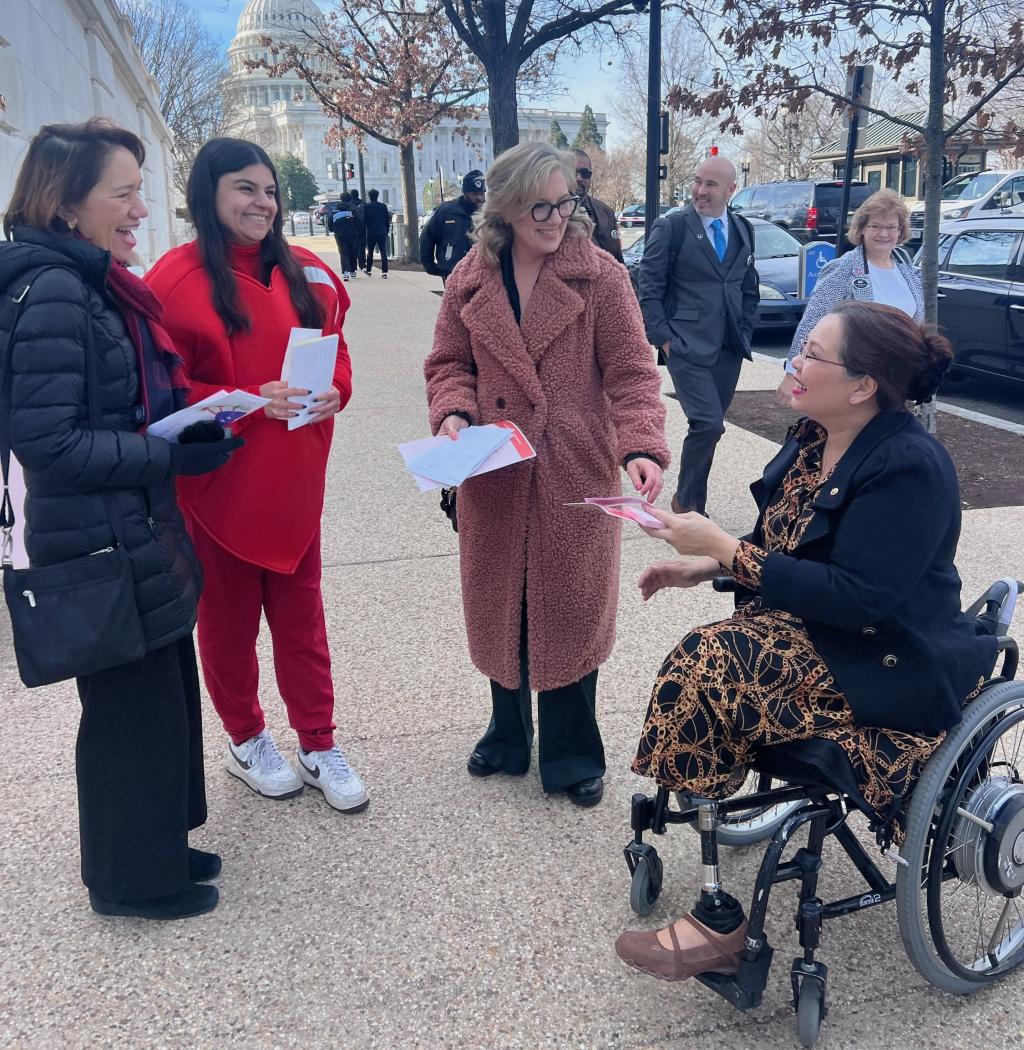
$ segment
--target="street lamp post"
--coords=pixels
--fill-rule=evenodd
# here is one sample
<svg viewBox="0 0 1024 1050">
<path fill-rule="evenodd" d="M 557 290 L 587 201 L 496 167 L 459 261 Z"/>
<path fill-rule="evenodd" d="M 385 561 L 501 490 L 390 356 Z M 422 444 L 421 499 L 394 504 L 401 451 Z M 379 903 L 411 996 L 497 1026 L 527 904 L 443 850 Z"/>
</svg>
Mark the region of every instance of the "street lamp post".
<svg viewBox="0 0 1024 1050">
<path fill-rule="evenodd" d="M 743 179 L 742 185 L 743 189 L 747 187 L 749 174 L 751 169 L 751 158 L 749 154 L 743 157 L 741 161 L 741 171 Z"/>
<path fill-rule="evenodd" d="M 662 0 L 633 0 L 633 6 L 638 13 L 650 7 L 648 71 L 646 178 L 645 193 L 645 238 L 649 237 L 652 225 L 659 216 L 660 209 L 661 87 L 661 20 Z"/>
</svg>

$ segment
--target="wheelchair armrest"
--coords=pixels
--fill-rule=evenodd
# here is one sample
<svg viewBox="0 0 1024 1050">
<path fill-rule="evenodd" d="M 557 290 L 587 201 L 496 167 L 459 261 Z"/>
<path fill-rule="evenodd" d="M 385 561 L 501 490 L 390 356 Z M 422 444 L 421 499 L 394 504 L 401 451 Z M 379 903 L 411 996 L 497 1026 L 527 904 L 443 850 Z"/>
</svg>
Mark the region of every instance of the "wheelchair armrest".
<svg viewBox="0 0 1024 1050">
<path fill-rule="evenodd" d="M 723 575 L 715 577 L 712 582 L 713 589 L 717 592 L 724 593 L 736 592 L 737 588 L 737 583 L 733 577 Z"/>
<path fill-rule="evenodd" d="M 1009 682 L 1014 679 L 1018 668 L 1019 652 L 1016 640 L 1008 635 L 997 638 L 996 650 L 1003 653 L 1003 663 L 997 676 Z"/>
</svg>

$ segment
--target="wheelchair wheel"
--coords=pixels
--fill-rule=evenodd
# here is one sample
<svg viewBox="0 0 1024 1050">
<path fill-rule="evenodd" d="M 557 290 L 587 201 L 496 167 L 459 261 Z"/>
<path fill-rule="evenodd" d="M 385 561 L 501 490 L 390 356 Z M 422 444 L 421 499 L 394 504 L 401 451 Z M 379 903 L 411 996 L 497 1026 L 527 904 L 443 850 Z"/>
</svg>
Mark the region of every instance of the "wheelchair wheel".
<svg viewBox="0 0 1024 1050">
<path fill-rule="evenodd" d="M 649 915 L 653 909 L 662 889 L 663 877 L 663 864 L 655 849 L 648 845 L 644 845 L 642 853 L 636 856 L 636 865 L 633 871 L 630 887 L 630 907 L 637 915 L 644 916 Z"/>
<path fill-rule="evenodd" d="M 910 960 L 924 977 L 944 991 L 965 994 L 978 990 L 1024 964 L 1024 746 L 1024 682 L 1005 682 L 990 686 L 965 708 L 964 718 L 927 763 L 907 811 L 907 837 L 899 853 L 908 863 L 900 866 L 897 876 L 897 906 L 900 932 Z"/>
<path fill-rule="evenodd" d="M 717 835 L 719 844 L 739 848 L 755 844 L 770 839 L 782 824 L 796 809 L 805 804 L 803 800 L 796 800 L 778 805 L 757 807 L 721 815 Z M 781 787 L 784 783 L 752 769 L 743 784 L 733 798 Z"/>
<path fill-rule="evenodd" d="M 798 1035 L 801 1045 L 805 1047 L 812 1047 L 816 1045 L 826 1011 L 825 1002 L 825 988 L 823 983 L 817 980 L 807 979 L 801 983 L 797 1008 L 797 1023 Z"/>
</svg>

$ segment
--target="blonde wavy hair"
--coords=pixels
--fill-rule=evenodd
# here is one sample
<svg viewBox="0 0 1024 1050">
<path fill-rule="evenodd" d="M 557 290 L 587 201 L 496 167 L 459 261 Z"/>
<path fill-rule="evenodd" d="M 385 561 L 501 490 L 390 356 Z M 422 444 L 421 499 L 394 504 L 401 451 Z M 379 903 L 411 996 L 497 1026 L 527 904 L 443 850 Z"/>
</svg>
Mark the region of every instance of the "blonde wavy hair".
<svg viewBox="0 0 1024 1050">
<path fill-rule="evenodd" d="M 486 173 L 487 195 L 485 203 L 477 214 L 473 237 L 483 258 L 493 265 L 498 265 L 500 252 L 511 242 L 513 234 L 510 222 L 528 212 L 542 197 L 548 179 L 556 172 L 564 175 L 571 194 L 577 192 L 573 156 L 543 142 L 521 143 L 499 155 Z M 568 220 L 565 235 L 590 237 L 593 225 L 587 213 L 579 208 Z"/>
<path fill-rule="evenodd" d="M 864 201 L 854 214 L 847 236 L 851 243 L 858 245 L 862 243 L 864 227 L 871 221 L 893 214 L 898 217 L 899 231 L 898 244 L 908 241 L 910 235 L 909 212 L 902 195 L 892 190 L 884 189 L 875 192 Z"/>
</svg>

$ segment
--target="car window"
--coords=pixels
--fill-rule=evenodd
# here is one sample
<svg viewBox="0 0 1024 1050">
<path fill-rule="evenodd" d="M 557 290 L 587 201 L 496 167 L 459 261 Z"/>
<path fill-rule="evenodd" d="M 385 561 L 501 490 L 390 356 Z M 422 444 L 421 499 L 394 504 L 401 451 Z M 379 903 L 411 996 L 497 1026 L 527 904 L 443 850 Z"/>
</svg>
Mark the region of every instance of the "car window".
<svg viewBox="0 0 1024 1050">
<path fill-rule="evenodd" d="M 804 209 L 808 206 L 810 197 L 810 186 L 805 183 L 799 183 L 789 184 L 783 183 L 775 185 L 772 201 L 773 210 L 784 212 L 789 212 L 799 209 Z"/>
<path fill-rule="evenodd" d="M 953 239 L 953 235 L 949 234 L 941 234 L 939 238 L 937 253 L 939 269 L 945 269 L 943 264 L 945 259 L 946 253 Z M 923 244 L 914 255 L 913 260 L 914 265 L 919 268 L 923 265 L 924 249 Z"/>
<path fill-rule="evenodd" d="M 978 174 L 970 180 L 956 199 L 965 200 L 977 200 L 988 194 L 1005 176 L 999 173 Z"/>
<path fill-rule="evenodd" d="M 1002 207 L 1003 195 L 1008 195 L 1007 207 L 1016 207 L 1024 203 L 1024 176 L 1017 176 L 1008 180 L 993 194 L 992 198 L 984 204 L 983 210 L 997 210 Z"/>
<path fill-rule="evenodd" d="M 735 195 L 731 203 L 731 207 L 735 209 L 742 209 L 747 207 L 753 195 L 753 189 L 744 189 Z"/>
<path fill-rule="evenodd" d="M 759 211 L 767 210 L 771 202 L 771 193 L 772 187 L 768 185 L 763 185 L 754 189 L 752 198 L 748 206 L 748 210 Z"/>
<path fill-rule="evenodd" d="M 786 231 L 770 223 L 756 223 L 755 228 L 755 259 L 762 259 L 793 256 L 799 255 L 800 242 Z"/>
<path fill-rule="evenodd" d="M 1018 235 L 1015 231 L 978 230 L 963 233 L 954 242 L 944 269 L 949 272 L 994 279 L 1006 279 L 1008 267 L 1014 256 Z"/>
</svg>

